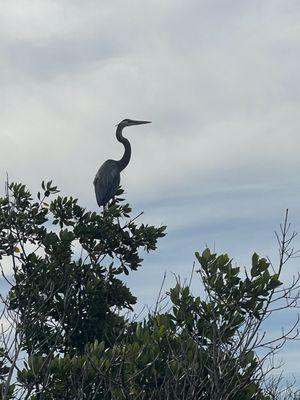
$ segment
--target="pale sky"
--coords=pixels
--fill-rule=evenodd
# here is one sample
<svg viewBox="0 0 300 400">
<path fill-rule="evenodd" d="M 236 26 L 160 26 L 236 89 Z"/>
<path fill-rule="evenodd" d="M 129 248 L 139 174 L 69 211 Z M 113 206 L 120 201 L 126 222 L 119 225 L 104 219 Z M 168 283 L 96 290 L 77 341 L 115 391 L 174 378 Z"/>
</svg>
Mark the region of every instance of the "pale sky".
<svg viewBox="0 0 300 400">
<path fill-rule="evenodd" d="M 126 280 L 139 301 L 137 308 L 154 305 L 164 271 L 168 272 L 166 290 L 174 283 L 172 272 L 184 278 L 189 276 L 196 250 L 202 251 L 207 244 L 218 252 L 228 252 L 240 265 L 249 265 L 251 255 L 255 250 L 262 256 L 271 256 L 276 262 L 276 244 L 274 233 L 283 217 L 285 209 L 289 208 L 294 229 L 300 231 L 299 133 L 300 123 L 299 59 L 300 49 L 300 0 L 85 0 L 0 0 L 0 118 L 1 152 L 0 173 L 3 189 L 6 171 L 12 180 L 25 182 L 33 191 L 37 191 L 42 180 L 53 180 L 65 194 L 77 197 L 83 206 L 97 211 L 92 182 L 98 167 L 108 158 L 119 159 L 123 148 L 115 139 L 115 124 L 125 118 L 152 120 L 151 125 L 128 128 L 123 132 L 132 143 L 132 160 L 122 175 L 122 185 L 136 214 L 144 210 L 143 222 L 168 225 L 168 235 L 160 241 L 158 250 L 147 257 L 143 267 Z M 297 360 L 300 356 L 299 345 L 290 345 L 282 354 L 286 372 L 298 375 Z M 290 277 L 299 270 L 298 262 L 288 265 L 286 276 Z M 274 331 L 289 325 L 285 318 L 270 327 Z"/>
</svg>

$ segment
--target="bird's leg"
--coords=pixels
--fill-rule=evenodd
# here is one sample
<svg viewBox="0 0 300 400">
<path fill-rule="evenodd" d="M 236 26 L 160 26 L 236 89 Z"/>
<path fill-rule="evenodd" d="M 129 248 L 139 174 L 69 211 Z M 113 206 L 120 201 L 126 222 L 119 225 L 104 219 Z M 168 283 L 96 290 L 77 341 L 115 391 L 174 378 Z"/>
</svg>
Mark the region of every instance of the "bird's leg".
<svg viewBox="0 0 300 400">
<path fill-rule="evenodd" d="M 121 229 L 121 223 L 120 225 L 119 217 L 117 217 L 118 224 Z M 114 195 L 112 199 L 113 202 L 115 202 L 115 200 L 116 196 Z"/>
<path fill-rule="evenodd" d="M 104 217 L 108 208 L 108 207 L 107 203 L 106 205 L 101 206 L 103 207 L 103 212 L 102 210 L 103 216 Z"/>
</svg>

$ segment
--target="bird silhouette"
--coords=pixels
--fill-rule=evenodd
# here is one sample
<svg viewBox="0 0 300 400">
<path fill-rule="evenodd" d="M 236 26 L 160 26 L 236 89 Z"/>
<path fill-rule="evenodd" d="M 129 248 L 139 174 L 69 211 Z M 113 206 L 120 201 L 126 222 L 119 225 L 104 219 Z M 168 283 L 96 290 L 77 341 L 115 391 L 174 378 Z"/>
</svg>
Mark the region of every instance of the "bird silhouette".
<svg viewBox="0 0 300 400">
<path fill-rule="evenodd" d="M 114 196 L 120 184 L 120 173 L 128 164 L 130 160 L 131 156 L 131 146 L 129 140 L 122 135 L 122 131 L 124 127 L 130 126 L 150 123 L 150 121 L 140 121 L 128 119 L 124 119 L 117 125 L 116 134 L 116 139 L 124 145 L 124 152 L 123 157 L 119 160 L 114 160 L 110 159 L 105 161 L 99 169 L 96 175 L 93 183 L 94 183 L 95 192 L 98 206 L 105 206 Z"/>
</svg>

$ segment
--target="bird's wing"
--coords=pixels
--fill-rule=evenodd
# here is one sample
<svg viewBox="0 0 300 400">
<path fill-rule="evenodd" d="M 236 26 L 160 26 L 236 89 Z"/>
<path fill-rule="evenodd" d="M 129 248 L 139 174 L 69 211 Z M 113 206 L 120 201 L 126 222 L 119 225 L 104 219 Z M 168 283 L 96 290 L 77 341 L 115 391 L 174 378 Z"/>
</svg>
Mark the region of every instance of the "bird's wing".
<svg viewBox="0 0 300 400">
<path fill-rule="evenodd" d="M 119 169 L 117 163 L 113 160 L 107 160 L 100 168 L 97 173 L 94 180 L 95 191 L 97 202 L 99 206 L 104 206 L 115 194 L 117 190 L 120 183 L 120 174 Z"/>
</svg>

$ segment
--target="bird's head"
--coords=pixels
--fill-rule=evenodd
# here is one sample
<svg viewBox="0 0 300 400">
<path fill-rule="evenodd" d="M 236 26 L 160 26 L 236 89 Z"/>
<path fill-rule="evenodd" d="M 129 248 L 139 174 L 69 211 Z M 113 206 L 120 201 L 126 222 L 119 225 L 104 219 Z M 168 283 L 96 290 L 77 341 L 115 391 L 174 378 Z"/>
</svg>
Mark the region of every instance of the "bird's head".
<svg viewBox="0 0 300 400">
<path fill-rule="evenodd" d="M 125 119 L 123 120 L 117 125 L 123 128 L 128 126 L 144 124 L 151 123 L 151 121 L 142 121 L 127 119 Z"/>
</svg>

